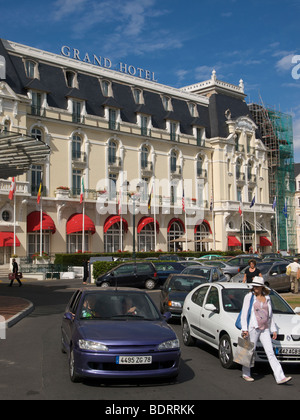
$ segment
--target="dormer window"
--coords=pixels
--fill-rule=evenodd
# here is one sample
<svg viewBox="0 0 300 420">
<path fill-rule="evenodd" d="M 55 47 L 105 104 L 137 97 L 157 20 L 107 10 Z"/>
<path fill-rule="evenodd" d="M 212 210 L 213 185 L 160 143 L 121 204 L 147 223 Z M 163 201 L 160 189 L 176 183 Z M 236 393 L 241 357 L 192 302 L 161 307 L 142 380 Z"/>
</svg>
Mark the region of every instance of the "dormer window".
<svg viewBox="0 0 300 420">
<path fill-rule="evenodd" d="M 34 61 L 30 60 L 27 60 L 25 63 L 26 76 L 29 78 L 35 79 L 33 78 L 38 78 L 37 65 Z"/>
<path fill-rule="evenodd" d="M 188 105 L 190 113 L 192 117 L 196 117 L 197 116 L 197 112 L 196 105 L 193 103 L 189 103 Z"/>
<path fill-rule="evenodd" d="M 74 72 L 70 71 L 66 71 L 66 82 L 68 87 L 73 88 L 75 87 L 75 76 L 76 76 Z"/>
<path fill-rule="evenodd" d="M 139 89 L 135 89 L 137 88 L 133 89 L 133 93 L 134 99 L 136 104 L 142 104 L 143 102 L 143 98 L 142 91 Z"/>
<path fill-rule="evenodd" d="M 102 80 L 101 83 L 101 87 L 103 96 L 107 97 L 112 96 L 112 89 L 111 84 L 110 82 L 106 80 Z"/>
<path fill-rule="evenodd" d="M 171 99 L 169 97 L 165 96 L 162 97 L 162 102 L 165 110 L 167 111 L 171 111 Z"/>
</svg>

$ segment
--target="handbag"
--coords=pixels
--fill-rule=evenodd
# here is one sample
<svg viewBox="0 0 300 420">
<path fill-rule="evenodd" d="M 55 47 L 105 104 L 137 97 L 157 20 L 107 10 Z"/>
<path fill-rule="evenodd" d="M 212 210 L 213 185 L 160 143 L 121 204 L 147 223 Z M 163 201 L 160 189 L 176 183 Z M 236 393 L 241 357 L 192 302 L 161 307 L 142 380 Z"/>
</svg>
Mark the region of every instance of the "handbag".
<svg viewBox="0 0 300 420">
<path fill-rule="evenodd" d="M 23 278 L 22 272 L 18 272 L 17 275 L 19 279 L 22 278 Z"/>
<path fill-rule="evenodd" d="M 249 324 L 251 313 L 252 308 L 254 299 L 254 295 L 252 294 L 248 311 L 247 318 L 247 325 L 249 325 Z M 235 324 L 236 328 L 238 328 L 240 330 L 242 329 L 241 320 L 241 318 L 242 310 L 241 310 L 238 316 Z"/>
<path fill-rule="evenodd" d="M 238 339 L 238 343 L 234 358 L 234 362 L 249 368 L 254 366 L 254 343 L 252 343 L 249 339 L 245 339 L 240 337 Z"/>
<path fill-rule="evenodd" d="M 291 272 L 291 267 L 288 265 L 286 269 L 286 275 L 290 276 Z"/>
<path fill-rule="evenodd" d="M 9 280 L 14 280 L 15 278 L 15 273 L 9 273 L 8 276 Z"/>
</svg>

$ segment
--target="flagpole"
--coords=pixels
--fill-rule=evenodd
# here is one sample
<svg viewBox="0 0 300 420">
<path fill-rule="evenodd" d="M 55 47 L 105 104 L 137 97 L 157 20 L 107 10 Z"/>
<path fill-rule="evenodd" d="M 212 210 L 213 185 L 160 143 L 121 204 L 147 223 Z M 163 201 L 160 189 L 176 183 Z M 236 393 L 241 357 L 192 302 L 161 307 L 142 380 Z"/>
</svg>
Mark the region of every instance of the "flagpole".
<svg viewBox="0 0 300 420">
<path fill-rule="evenodd" d="M 245 236 L 244 227 L 245 229 L 244 222 L 244 213 L 242 210 L 242 227 L 243 243 L 243 251 L 245 254 Z"/>
<path fill-rule="evenodd" d="M 255 242 L 255 251 L 254 251 L 256 254 L 257 250 L 257 244 L 256 229 L 256 204 L 254 204 L 254 222 L 255 232 L 255 236 L 254 240 L 255 238 L 254 244 Z"/>
<path fill-rule="evenodd" d="M 287 243 L 287 247 L 286 251 L 289 252 L 289 242 L 288 227 L 288 220 L 287 205 L 287 199 L 285 199 L 285 206 L 286 216 L 285 214 L 286 220 L 286 233 Z"/>
<path fill-rule="evenodd" d="M 278 229 L 277 212 L 277 206 L 276 204 L 274 209 L 275 211 L 275 221 L 276 237 L 276 251 L 278 254 L 279 248 L 278 233 Z M 277 197 L 275 197 L 275 202 L 277 202 Z"/>
<path fill-rule="evenodd" d="M 82 215 L 83 213 L 82 228 L 82 251 L 84 254 L 85 250 L 85 199 L 83 202 L 83 211 Z"/>
<path fill-rule="evenodd" d="M 154 212 L 154 227 L 155 247 L 154 251 L 156 251 L 157 247 L 157 239 L 156 222 L 156 194 L 155 183 L 155 179 L 153 179 L 153 190 Z"/>
<path fill-rule="evenodd" d="M 40 201 L 40 257 L 42 257 L 42 218 L 43 220 L 42 211 L 42 198 Z"/>
<path fill-rule="evenodd" d="M 120 247 L 121 253 L 123 250 L 123 228 L 122 211 L 122 200 L 123 196 L 122 192 L 123 188 L 123 181 L 121 186 L 120 193 L 119 201 L 120 201 L 119 207 L 120 223 Z"/>
<path fill-rule="evenodd" d="M 16 194 L 14 194 L 14 255 L 16 255 Z"/>
</svg>

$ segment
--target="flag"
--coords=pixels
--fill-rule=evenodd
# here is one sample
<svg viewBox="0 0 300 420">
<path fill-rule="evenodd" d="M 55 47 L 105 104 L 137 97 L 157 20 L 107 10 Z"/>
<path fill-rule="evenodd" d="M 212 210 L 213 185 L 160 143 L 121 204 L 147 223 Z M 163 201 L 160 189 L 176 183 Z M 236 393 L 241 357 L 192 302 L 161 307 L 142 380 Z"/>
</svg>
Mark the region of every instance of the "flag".
<svg viewBox="0 0 300 420">
<path fill-rule="evenodd" d="M 241 217 L 242 215 L 241 202 L 239 205 L 239 210 L 238 211 Z"/>
<path fill-rule="evenodd" d="M 272 207 L 273 210 L 275 210 L 277 204 L 277 200 L 275 195 Z"/>
<path fill-rule="evenodd" d="M 13 177 L 12 180 L 9 193 L 9 199 L 12 200 L 14 196 L 14 194 L 16 190 L 16 186 L 15 177 Z"/>
<path fill-rule="evenodd" d="M 43 185 L 42 178 L 41 179 L 38 192 L 37 198 L 37 202 L 39 205 L 41 197 L 43 189 Z"/>
<path fill-rule="evenodd" d="M 184 190 L 183 188 L 182 201 L 182 211 L 185 212 L 185 197 Z"/>
<path fill-rule="evenodd" d="M 149 195 L 148 202 L 148 209 L 150 212 L 151 207 L 151 203 L 153 192 L 153 184 Z"/>
<path fill-rule="evenodd" d="M 287 199 L 285 199 L 285 205 L 284 203 L 283 213 L 286 219 L 288 218 L 287 202 Z"/>
<path fill-rule="evenodd" d="M 84 185 L 84 181 L 82 176 L 81 181 L 81 187 L 80 200 L 80 204 L 83 202 L 84 198 L 84 190 L 85 192 Z"/>
<path fill-rule="evenodd" d="M 254 206 L 255 202 L 255 196 L 254 196 L 251 202 L 250 207 L 251 208 Z"/>
</svg>

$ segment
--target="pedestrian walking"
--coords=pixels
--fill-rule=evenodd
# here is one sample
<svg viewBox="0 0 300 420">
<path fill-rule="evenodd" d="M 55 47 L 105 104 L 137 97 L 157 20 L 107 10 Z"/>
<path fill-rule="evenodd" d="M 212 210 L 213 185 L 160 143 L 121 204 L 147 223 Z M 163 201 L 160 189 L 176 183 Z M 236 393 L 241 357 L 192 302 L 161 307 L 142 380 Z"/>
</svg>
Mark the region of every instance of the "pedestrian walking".
<svg viewBox="0 0 300 420">
<path fill-rule="evenodd" d="M 9 287 L 12 287 L 14 280 L 18 280 L 16 281 L 19 283 L 19 287 L 23 286 L 22 285 L 18 272 L 18 265 L 15 259 L 16 258 L 13 258 L 12 263 L 12 271 L 14 275 L 14 276 L 11 281 Z"/>
<path fill-rule="evenodd" d="M 264 279 L 258 276 L 253 278 L 252 284 L 253 290 L 245 296 L 243 304 L 241 317 L 242 331 L 242 336 L 245 338 L 249 338 L 254 345 L 254 351 L 256 347 L 258 339 L 259 339 L 264 349 L 273 372 L 277 384 L 284 384 L 288 382 L 293 378 L 289 377 L 286 377 L 279 362 L 275 356 L 272 344 L 271 335 L 273 340 L 277 340 L 277 329 L 273 317 L 272 307 L 270 297 L 269 298 L 270 289 L 264 286 Z M 255 380 L 251 377 L 251 368 L 243 366 L 242 371 L 242 378 L 248 382 L 251 382 Z M 249 308 L 252 295 L 254 295 L 254 298 L 249 321 L 249 325 L 247 318 Z"/>
<path fill-rule="evenodd" d="M 83 264 L 83 284 L 87 284 L 87 281 L 89 277 L 89 260 L 85 260 Z"/>
<path fill-rule="evenodd" d="M 287 273 L 289 273 L 291 286 L 291 292 L 297 294 L 298 294 L 299 288 L 300 267 L 300 266 L 298 257 L 293 259 L 295 260 L 286 267 Z"/>
<path fill-rule="evenodd" d="M 243 283 L 251 283 L 254 277 L 259 276 L 263 277 L 260 271 L 256 266 L 256 262 L 255 259 L 253 259 L 249 261 L 249 266 L 245 271 L 244 277 L 243 279 Z"/>
</svg>

